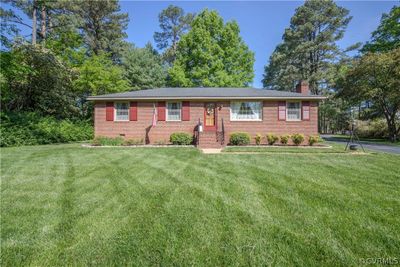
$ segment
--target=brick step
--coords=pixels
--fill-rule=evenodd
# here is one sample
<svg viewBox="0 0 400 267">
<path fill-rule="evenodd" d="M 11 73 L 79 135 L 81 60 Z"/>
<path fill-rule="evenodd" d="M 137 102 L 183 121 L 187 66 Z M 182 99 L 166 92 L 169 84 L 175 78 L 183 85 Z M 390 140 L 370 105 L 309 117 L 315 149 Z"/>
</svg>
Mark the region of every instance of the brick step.
<svg viewBox="0 0 400 267">
<path fill-rule="evenodd" d="M 211 139 L 199 139 L 200 142 L 217 142 L 217 139 L 215 138 Z"/>
<path fill-rule="evenodd" d="M 216 132 L 201 132 L 199 136 L 199 143 L 198 147 L 201 148 L 221 148 L 225 146 L 223 145 L 221 145 L 220 141 L 218 141 Z"/>
<path fill-rule="evenodd" d="M 200 138 L 216 138 L 217 135 L 213 134 L 215 135 L 200 135 Z"/>
</svg>

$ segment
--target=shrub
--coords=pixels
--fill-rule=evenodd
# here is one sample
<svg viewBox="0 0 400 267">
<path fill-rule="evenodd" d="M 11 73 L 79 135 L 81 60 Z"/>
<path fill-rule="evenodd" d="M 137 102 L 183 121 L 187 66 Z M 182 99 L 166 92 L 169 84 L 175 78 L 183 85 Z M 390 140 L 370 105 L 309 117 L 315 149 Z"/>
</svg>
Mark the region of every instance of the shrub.
<svg viewBox="0 0 400 267">
<path fill-rule="evenodd" d="M 304 141 L 304 136 L 305 135 L 301 134 L 296 133 L 298 134 L 293 134 L 291 137 L 292 140 L 294 144 L 298 146 L 299 145 Z"/>
<path fill-rule="evenodd" d="M 165 140 L 158 140 L 153 143 L 156 145 L 163 145 L 167 144 L 167 141 Z"/>
<path fill-rule="evenodd" d="M 288 145 L 287 144 L 290 138 L 290 135 L 284 135 L 280 136 L 280 143 L 284 145 Z"/>
<path fill-rule="evenodd" d="M 82 120 L 68 120 L 70 119 L 59 120 L 50 116 L 43 116 L 34 112 L 21 112 L 19 113 L 1 113 L 1 123 L 0 128 L 1 132 L 0 139 L 0 146 L 3 147 L 29 145 L 35 145 L 57 143 L 64 143 L 89 140 L 93 138 L 93 127 L 90 121 Z"/>
<path fill-rule="evenodd" d="M 242 132 L 238 132 L 236 133 L 232 133 L 230 136 L 230 144 L 233 145 L 246 145 L 250 144 L 250 136 L 248 133 Z"/>
<path fill-rule="evenodd" d="M 262 135 L 260 134 L 256 134 L 255 139 L 255 141 L 256 145 L 260 145 L 262 139 Z"/>
<path fill-rule="evenodd" d="M 183 132 L 179 132 L 171 134 L 170 138 L 170 142 L 175 145 L 189 145 L 193 143 L 193 136 L 187 133 Z"/>
<path fill-rule="evenodd" d="M 313 136 L 310 136 L 308 142 L 309 140 L 309 145 L 312 146 L 314 144 L 319 142 L 320 141 L 320 137 L 317 135 Z"/>
<path fill-rule="evenodd" d="M 371 120 L 365 121 L 358 120 L 356 123 L 356 132 L 359 137 L 370 138 L 384 138 L 388 137 L 388 129 L 386 121 L 383 119 L 375 119 Z"/>
<path fill-rule="evenodd" d="M 121 137 L 114 137 L 116 138 L 109 137 L 97 136 L 97 138 L 96 136 L 92 142 L 92 145 L 99 146 L 120 146 L 124 144 L 124 139 Z"/>
<path fill-rule="evenodd" d="M 279 140 L 279 137 L 273 134 L 267 134 L 266 137 L 267 141 L 269 145 L 272 145 Z"/>
<path fill-rule="evenodd" d="M 127 146 L 138 145 L 142 145 L 144 144 L 144 140 L 142 139 L 128 139 L 124 141 L 123 145 Z"/>
</svg>

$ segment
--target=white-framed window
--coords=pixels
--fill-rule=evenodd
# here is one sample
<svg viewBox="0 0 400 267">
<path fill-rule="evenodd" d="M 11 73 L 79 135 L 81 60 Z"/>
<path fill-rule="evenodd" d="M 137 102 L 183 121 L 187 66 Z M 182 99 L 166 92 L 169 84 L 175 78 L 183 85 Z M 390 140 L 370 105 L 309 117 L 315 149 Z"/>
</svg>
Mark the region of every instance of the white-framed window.
<svg viewBox="0 0 400 267">
<path fill-rule="evenodd" d="M 129 121 L 129 103 L 127 102 L 116 102 L 115 105 L 115 111 L 114 118 L 115 116 L 115 121 Z"/>
<path fill-rule="evenodd" d="M 166 120 L 169 121 L 181 121 L 181 109 L 182 105 L 181 102 L 167 102 L 167 115 Z"/>
<path fill-rule="evenodd" d="M 237 101 L 239 102 L 231 102 L 231 109 L 230 119 L 233 121 L 258 121 L 262 120 L 262 102 L 241 102 Z"/>
<path fill-rule="evenodd" d="M 289 101 L 287 102 L 286 111 L 286 120 L 289 121 L 300 121 L 301 119 L 301 102 L 299 101 Z"/>
</svg>

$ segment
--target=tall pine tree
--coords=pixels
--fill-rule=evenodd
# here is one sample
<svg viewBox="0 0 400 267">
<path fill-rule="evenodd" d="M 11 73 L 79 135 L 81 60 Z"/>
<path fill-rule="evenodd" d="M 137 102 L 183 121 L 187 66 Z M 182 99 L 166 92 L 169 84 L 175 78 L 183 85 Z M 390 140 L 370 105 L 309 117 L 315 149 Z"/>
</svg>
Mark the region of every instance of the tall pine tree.
<svg viewBox="0 0 400 267">
<path fill-rule="evenodd" d="M 334 72 L 332 67 L 344 53 L 345 51 L 340 50 L 336 42 L 341 39 L 347 26 L 351 19 L 349 15 L 349 11 L 344 8 L 339 6 L 331 0 L 322 1 L 316 0 L 307 0 L 304 5 L 296 9 L 295 15 L 291 18 L 290 27 L 285 30 L 283 37 L 283 42 L 279 44 L 269 59 L 269 63 L 265 68 L 263 83 L 264 87 L 272 88 L 282 90 L 290 90 L 294 88 L 294 84 L 299 80 L 308 80 L 310 85 L 311 92 L 315 94 L 320 94 L 332 81 Z"/>
<path fill-rule="evenodd" d="M 178 42 L 182 35 L 187 32 L 194 17 L 194 14 L 190 13 L 186 14 L 183 9 L 177 6 L 169 5 L 166 9 L 162 10 L 162 11 L 159 15 L 159 25 L 162 31 L 154 33 L 154 39 L 157 44 L 157 47 L 164 50 L 163 57 L 167 63 L 172 64 L 175 58 L 177 47 Z"/>
<path fill-rule="evenodd" d="M 98 55 L 104 52 L 110 53 L 115 62 L 121 56 L 122 50 L 126 47 L 124 43 L 124 39 L 126 35 L 125 31 L 129 20 L 127 13 L 121 13 L 118 0 L 103 0 L 91 1 L 86 1 L 72 2 L 71 9 L 76 16 L 78 25 L 80 32 L 84 39 L 84 42 L 88 49 L 88 51 Z"/>
</svg>

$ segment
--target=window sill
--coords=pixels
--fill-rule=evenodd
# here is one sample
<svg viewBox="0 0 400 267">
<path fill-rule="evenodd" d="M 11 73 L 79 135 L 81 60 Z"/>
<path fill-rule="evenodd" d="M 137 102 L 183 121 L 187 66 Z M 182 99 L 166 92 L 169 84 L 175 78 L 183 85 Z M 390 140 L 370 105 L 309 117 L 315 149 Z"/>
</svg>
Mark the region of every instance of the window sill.
<svg viewBox="0 0 400 267">
<path fill-rule="evenodd" d="M 264 120 L 260 119 L 242 119 L 244 120 L 238 119 L 230 119 L 231 122 L 261 122 Z"/>
<path fill-rule="evenodd" d="M 166 120 L 166 122 L 181 122 L 183 120 Z"/>
<path fill-rule="evenodd" d="M 296 120 L 298 119 L 294 120 L 286 120 L 286 122 L 300 122 L 303 120 L 300 119 Z"/>
<path fill-rule="evenodd" d="M 114 122 L 129 122 L 131 120 L 114 120 Z"/>
</svg>

